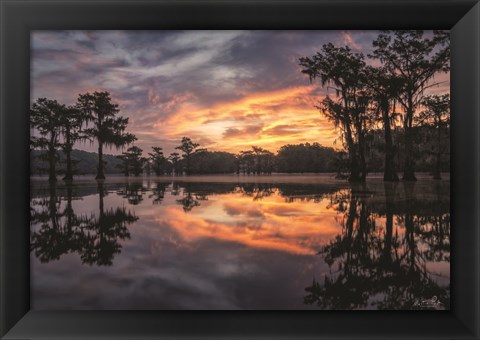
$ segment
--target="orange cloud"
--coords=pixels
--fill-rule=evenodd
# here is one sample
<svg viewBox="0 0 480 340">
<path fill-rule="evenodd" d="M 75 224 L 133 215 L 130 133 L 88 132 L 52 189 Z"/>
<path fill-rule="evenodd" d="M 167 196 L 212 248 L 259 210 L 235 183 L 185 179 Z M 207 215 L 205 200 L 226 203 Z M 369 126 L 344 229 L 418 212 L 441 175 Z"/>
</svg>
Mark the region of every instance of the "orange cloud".
<svg viewBox="0 0 480 340">
<path fill-rule="evenodd" d="M 185 136 L 208 137 L 211 143 L 202 147 L 217 150 L 236 152 L 247 149 L 254 145 L 276 152 L 282 145 L 309 142 L 317 142 L 323 145 L 332 146 L 338 134 L 331 123 L 313 106 L 312 98 L 315 94 L 317 87 L 313 85 L 307 85 L 260 93 L 252 94 L 235 101 L 218 104 L 212 107 L 204 108 L 194 101 L 180 102 L 178 111 L 171 115 L 166 119 L 157 121 L 153 126 L 154 131 L 168 139 L 175 140 Z M 315 101 L 319 101 L 323 98 L 316 97 Z"/>
</svg>

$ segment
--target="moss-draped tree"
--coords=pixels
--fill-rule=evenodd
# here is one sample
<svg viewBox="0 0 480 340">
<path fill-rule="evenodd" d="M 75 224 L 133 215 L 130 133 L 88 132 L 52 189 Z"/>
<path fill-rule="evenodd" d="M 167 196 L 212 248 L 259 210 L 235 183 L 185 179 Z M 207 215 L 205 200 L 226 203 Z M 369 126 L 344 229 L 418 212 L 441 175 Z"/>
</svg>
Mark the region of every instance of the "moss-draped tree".
<svg viewBox="0 0 480 340">
<path fill-rule="evenodd" d="M 442 31 L 434 31 L 432 37 L 426 37 L 422 30 L 397 30 L 395 31 L 385 31 L 373 42 L 374 50 L 372 56 L 380 60 L 388 73 L 392 76 L 401 79 L 401 87 L 396 97 L 403 110 L 404 148 L 405 157 L 404 161 L 403 180 L 416 180 L 415 173 L 414 133 L 414 116 L 423 99 L 427 89 L 437 85 L 433 80 L 434 76 L 440 72 L 448 72 L 450 68 L 450 53 L 448 32 Z"/>
<path fill-rule="evenodd" d="M 450 98 L 448 94 L 442 95 L 430 95 L 425 97 L 422 103 L 426 110 L 421 111 L 417 118 L 418 122 L 423 125 L 432 127 L 435 131 L 435 162 L 433 172 L 433 178 L 439 180 L 441 179 L 441 172 L 442 156 L 444 152 L 443 139 L 447 137 L 446 134 L 450 126 Z"/>
<path fill-rule="evenodd" d="M 113 103 L 108 91 L 95 92 L 91 93 L 80 94 L 78 98 L 78 105 L 84 114 L 85 118 L 89 125 L 85 130 L 86 135 L 97 140 L 98 146 L 98 163 L 96 179 L 105 179 L 103 156 L 103 147 L 106 146 L 120 148 L 133 142 L 137 139 L 133 134 L 125 132 L 128 122 L 128 118 L 118 116 L 119 112 L 118 104 Z"/>
<path fill-rule="evenodd" d="M 395 125 L 395 120 L 398 114 L 396 111 L 396 99 L 401 83 L 399 78 L 388 73 L 384 68 L 368 66 L 367 71 L 366 83 L 373 102 L 372 110 L 375 118 L 381 125 L 383 129 L 385 143 L 384 176 L 384 181 L 399 181 L 396 169 L 395 160 L 395 148 L 392 133 L 392 129 Z"/>
<path fill-rule="evenodd" d="M 79 140 L 87 138 L 83 133 L 82 129 L 85 119 L 83 115 L 81 110 L 76 106 L 62 106 L 63 112 L 61 119 L 61 129 L 63 137 L 63 142 L 61 146 L 65 154 L 66 160 L 66 168 L 65 173 L 64 180 L 73 180 L 73 162 L 71 158 L 71 152 L 72 152 L 74 143 Z"/>
<path fill-rule="evenodd" d="M 303 68 L 301 72 L 308 75 L 311 82 L 319 78 L 323 87 L 335 90 L 336 98 L 327 95 L 318 107 L 341 131 L 341 135 L 349 154 L 350 170 L 349 181 L 365 181 L 367 169 L 365 155 L 365 136 L 371 119 L 368 114 L 369 97 L 365 90 L 366 75 L 365 71 L 366 65 L 363 54 L 353 53 L 349 47 L 336 47 L 331 43 L 323 45 L 322 50 L 311 57 L 303 57 L 298 60 Z"/>
<path fill-rule="evenodd" d="M 46 151 L 46 160 L 48 161 L 49 167 L 48 173 L 49 175 L 48 180 L 52 182 L 56 181 L 56 165 L 58 161 L 58 157 L 57 152 L 62 145 L 60 140 L 62 125 L 62 120 L 64 112 L 64 107 L 55 100 L 51 100 L 46 98 L 38 98 L 37 101 L 32 104 L 30 111 L 30 124 L 31 126 L 39 136 L 33 136 L 30 142 L 32 146 Z"/>
</svg>

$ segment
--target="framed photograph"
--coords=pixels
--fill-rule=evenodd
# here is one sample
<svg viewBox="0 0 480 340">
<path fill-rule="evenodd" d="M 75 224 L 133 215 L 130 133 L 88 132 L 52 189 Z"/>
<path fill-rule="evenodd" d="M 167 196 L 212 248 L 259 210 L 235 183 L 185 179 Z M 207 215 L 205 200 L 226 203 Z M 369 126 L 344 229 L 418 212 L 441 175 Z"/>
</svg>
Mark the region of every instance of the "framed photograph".
<svg viewBox="0 0 480 340">
<path fill-rule="evenodd" d="M 320 1 L 20 1 L 1 0 L 1 135 L 0 204 L 1 258 L 0 335 L 2 339 L 91 338 L 421 338 L 480 339 L 480 275 L 479 162 L 480 144 L 480 4 L 476 1 L 435 0 L 414 2 Z"/>
</svg>

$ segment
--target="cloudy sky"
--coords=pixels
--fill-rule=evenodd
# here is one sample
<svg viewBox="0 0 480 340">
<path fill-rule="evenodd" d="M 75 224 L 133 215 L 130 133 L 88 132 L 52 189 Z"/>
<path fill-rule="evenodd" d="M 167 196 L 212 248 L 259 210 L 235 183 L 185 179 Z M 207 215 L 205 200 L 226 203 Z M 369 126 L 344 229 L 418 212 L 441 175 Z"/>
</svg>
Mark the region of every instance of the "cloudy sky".
<svg viewBox="0 0 480 340">
<path fill-rule="evenodd" d="M 148 152 L 152 146 L 162 146 L 167 153 L 172 152 L 183 136 L 188 136 L 208 149 L 237 152 L 257 145 L 276 152 L 280 146 L 290 143 L 318 142 L 326 146 L 342 147 L 340 141 L 335 144 L 339 132 L 314 107 L 328 91 L 317 84 L 310 84 L 308 78 L 299 72 L 298 57 L 312 55 L 328 42 L 343 46 L 348 44 L 353 50 L 368 54 L 371 50 L 371 44 L 379 32 L 372 31 L 72 31 L 34 31 L 31 35 L 31 100 L 41 97 L 55 99 L 65 104 L 75 104 L 78 94 L 98 90 L 109 90 L 115 103 L 119 104 L 121 115 L 129 117 L 128 130 L 136 135 L 138 140 L 135 144 Z M 77 148 L 94 151 L 95 145 L 78 145 Z M 443 92 L 449 89 L 447 83 L 433 91 Z M 119 153 L 108 148 L 105 153 Z M 448 80 L 448 74 L 441 79 Z"/>
</svg>

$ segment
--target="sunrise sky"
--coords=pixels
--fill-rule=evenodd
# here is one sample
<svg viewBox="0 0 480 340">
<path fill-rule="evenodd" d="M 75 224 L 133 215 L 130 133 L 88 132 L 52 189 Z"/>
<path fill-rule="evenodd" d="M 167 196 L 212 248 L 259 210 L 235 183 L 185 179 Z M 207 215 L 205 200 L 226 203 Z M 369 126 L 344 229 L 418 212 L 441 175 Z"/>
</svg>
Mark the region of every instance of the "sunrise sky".
<svg viewBox="0 0 480 340">
<path fill-rule="evenodd" d="M 136 145 L 149 152 L 152 146 L 162 146 L 167 154 L 173 151 L 183 136 L 188 136 L 208 149 L 235 152 L 257 145 L 276 152 L 281 145 L 306 142 L 341 148 L 340 140 L 334 145 L 339 133 L 314 107 L 328 91 L 334 96 L 333 90 L 322 89 L 319 83 L 310 84 L 307 76 L 300 73 L 298 58 L 302 56 L 312 56 L 323 44 L 331 42 L 337 45 L 348 45 L 355 51 L 368 54 L 378 33 L 373 31 L 35 31 L 31 35 L 31 100 L 46 97 L 68 105 L 75 104 L 78 94 L 98 90 L 109 90 L 115 103 L 119 104 L 121 115 L 129 117 L 128 131 L 134 133 L 138 139 Z M 441 93 L 448 92 L 449 74 L 436 77 L 444 83 L 431 91 Z M 95 152 L 95 144 L 76 145 L 76 148 Z M 105 152 L 114 154 L 120 151 L 106 149 Z"/>
</svg>

